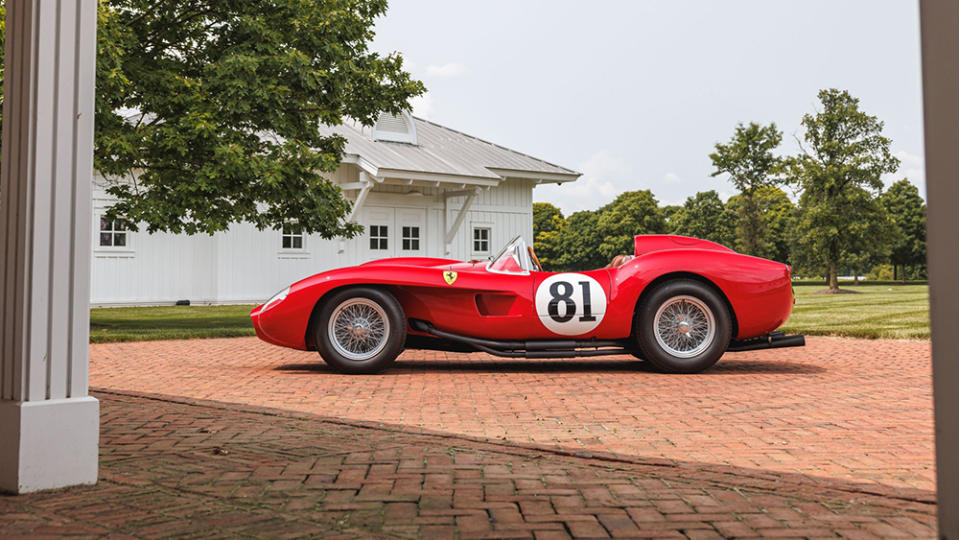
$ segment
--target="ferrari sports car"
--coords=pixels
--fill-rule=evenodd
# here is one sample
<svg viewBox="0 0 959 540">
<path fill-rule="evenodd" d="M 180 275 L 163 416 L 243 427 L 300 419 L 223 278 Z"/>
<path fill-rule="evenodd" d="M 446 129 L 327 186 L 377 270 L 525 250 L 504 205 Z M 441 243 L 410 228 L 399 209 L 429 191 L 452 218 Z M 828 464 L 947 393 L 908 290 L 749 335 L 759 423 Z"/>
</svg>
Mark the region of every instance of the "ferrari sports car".
<svg viewBox="0 0 959 540">
<path fill-rule="evenodd" d="M 604 268 L 581 272 L 544 272 L 532 248 L 519 236 L 488 260 L 463 262 L 434 258 L 392 258 L 324 272 L 292 284 L 250 313 L 258 337 L 270 343 L 301 350 L 315 350 L 334 369 L 351 373 L 374 373 L 391 365 L 404 348 L 449 351 L 478 351 L 509 358 L 558 358 L 626 354 L 645 360 L 664 372 L 697 373 L 714 365 L 725 352 L 803 346 L 805 337 L 775 332 L 789 317 L 794 302 L 789 265 L 740 254 L 721 245 L 700 239 L 668 235 L 635 236 L 634 254 L 618 256 Z"/>
</svg>

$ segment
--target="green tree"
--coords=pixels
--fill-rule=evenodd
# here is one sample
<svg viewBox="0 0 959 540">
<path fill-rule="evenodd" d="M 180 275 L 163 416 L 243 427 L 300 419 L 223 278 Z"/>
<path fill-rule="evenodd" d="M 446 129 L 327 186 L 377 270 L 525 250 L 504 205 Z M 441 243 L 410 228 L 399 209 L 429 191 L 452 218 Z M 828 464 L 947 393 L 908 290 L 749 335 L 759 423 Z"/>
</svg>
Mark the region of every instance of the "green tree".
<svg viewBox="0 0 959 540">
<path fill-rule="evenodd" d="M 669 225 L 671 233 L 699 238 L 715 242 L 732 247 L 734 239 L 733 224 L 724 204 L 715 190 L 703 191 L 686 199 L 681 212 L 677 212 L 670 221 Z"/>
<path fill-rule="evenodd" d="M 533 203 L 534 249 L 544 269 L 552 269 L 559 263 L 562 252 L 561 239 L 562 232 L 566 225 L 566 221 L 560 209 L 549 203 Z"/>
<path fill-rule="evenodd" d="M 598 249 L 602 239 L 599 227 L 600 211 L 581 211 L 571 214 L 566 220 L 565 227 L 560 230 L 560 240 L 561 252 L 557 265 L 559 270 L 572 270 L 576 271 L 594 269 L 604 266 L 609 260 L 600 255 Z"/>
<path fill-rule="evenodd" d="M 676 223 L 683 219 L 684 210 L 682 205 L 667 205 L 660 208 L 665 221 L 667 231 L 673 231 Z"/>
<path fill-rule="evenodd" d="M 534 235 L 543 232 L 550 232 L 554 231 L 558 228 L 558 224 L 565 219 L 560 209 L 552 204 L 540 202 L 535 202 L 532 207 Z"/>
<path fill-rule="evenodd" d="M 860 222 L 879 218 L 868 210 L 874 205 L 866 205 L 860 192 L 866 190 L 871 197 L 882 190 L 881 174 L 895 172 L 900 162 L 889 152 L 891 141 L 882 135 L 883 123 L 860 110 L 859 101 L 846 91 L 830 89 L 820 91 L 818 95 L 822 108 L 818 113 L 804 115 L 802 122 L 805 132 L 800 143 L 801 153 L 789 161 L 790 180 L 802 188 L 796 235 L 796 256 L 806 264 L 823 268 L 831 291 L 838 291 L 837 272 L 845 254 L 856 248 L 855 243 L 859 238 Z"/>
<path fill-rule="evenodd" d="M 915 273 L 922 274 L 919 270 L 925 267 L 926 261 L 926 209 L 924 201 L 920 196 L 917 188 L 906 179 L 902 179 L 891 185 L 879 199 L 899 233 L 898 242 L 893 245 L 890 260 L 894 268 L 894 277 L 900 276 L 903 281 L 907 280 L 906 267 L 912 267 Z"/>
<path fill-rule="evenodd" d="M 351 206 L 334 184 L 322 176 L 338 168 L 346 141 L 339 136 L 320 136 L 319 125 L 339 125 L 345 116 L 371 125 L 381 111 L 398 112 L 425 88 L 402 69 L 402 58 L 396 53 L 384 57 L 369 50 L 375 20 L 386 12 L 387 0 L 203 0 L 192 2 L 169 0 L 101 0 L 99 5 L 95 148 L 95 168 L 111 182 L 108 191 L 119 199 L 110 213 L 125 216 L 133 227 L 142 222 L 148 230 L 211 234 L 243 220 L 261 228 L 277 228 L 294 220 L 303 231 L 328 237 L 354 235 L 360 228 L 343 220 Z"/>
<path fill-rule="evenodd" d="M 623 192 L 611 203 L 601 209 L 597 225 L 601 240 L 597 248 L 599 254 L 606 263 L 618 254 L 632 254 L 634 250 L 634 236 L 642 234 L 660 234 L 666 232 L 665 220 L 654 196 L 649 190 Z"/>
<path fill-rule="evenodd" d="M 762 249 L 754 255 L 785 263 L 790 261 L 792 233 L 795 223 L 795 217 L 796 209 L 786 193 L 777 187 L 761 187 L 754 191 L 753 201 L 762 221 L 762 227 L 764 231 L 764 240 Z M 726 202 L 728 219 L 736 221 L 742 219 L 743 195 L 735 195 Z M 736 236 L 736 242 L 732 247 L 740 251 L 746 251 L 740 238 Z M 738 224 L 732 227 L 738 228 Z"/>
<path fill-rule="evenodd" d="M 740 214 L 737 230 L 741 251 L 754 256 L 766 252 L 764 221 L 755 193 L 759 188 L 776 186 L 784 182 L 780 175 L 783 161 L 772 153 L 782 141 L 782 134 L 773 123 L 766 126 L 755 123 L 738 124 L 733 135 L 727 143 L 716 143 L 714 152 L 709 155 L 715 168 L 712 177 L 727 174 L 730 180 L 743 197 L 739 206 Z"/>
<path fill-rule="evenodd" d="M 888 260 L 893 246 L 900 242 L 900 233 L 878 198 L 863 188 L 855 188 L 850 191 L 849 212 L 860 215 L 849 221 L 848 233 L 852 239 L 849 248 L 843 253 L 840 265 L 849 268 L 852 272 L 856 285 L 860 275 L 864 275 L 877 265 Z"/>
</svg>

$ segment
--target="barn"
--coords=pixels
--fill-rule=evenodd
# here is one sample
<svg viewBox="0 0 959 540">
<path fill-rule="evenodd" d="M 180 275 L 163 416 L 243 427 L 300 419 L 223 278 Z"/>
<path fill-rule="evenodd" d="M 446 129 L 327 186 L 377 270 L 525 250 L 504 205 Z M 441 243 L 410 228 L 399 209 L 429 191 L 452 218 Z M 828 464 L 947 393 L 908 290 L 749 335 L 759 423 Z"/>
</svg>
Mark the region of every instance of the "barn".
<svg viewBox="0 0 959 540">
<path fill-rule="evenodd" d="M 580 173 L 405 113 L 395 115 L 383 113 L 372 128 L 353 123 L 323 128 L 326 133 L 337 133 L 347 140 L 343 162 L 330 177 L 354 204 L 349 219 L 364 226 L 364 232 L 355 238 L 326 240 L 318 236 L 303 234 L 292 225 L 281 230 L 258 230 L 250 224 L 237 224 L 224 233 L 193 236 L 129 231 L 122 221 L 109 221 L 102 216 L 112 203 L 102 177 L 94 176 L 91 304 L 98 305 L 165 304 L 187 299 L 192 303 L 257 303 L 291 282 L 322 271 L 381 258 L 408 256 L 448 257 L 461 260 L 486 257 L 518 234 L 532 242 L 532 192 L 537 184 L 575 182 Z"/>
</svg>

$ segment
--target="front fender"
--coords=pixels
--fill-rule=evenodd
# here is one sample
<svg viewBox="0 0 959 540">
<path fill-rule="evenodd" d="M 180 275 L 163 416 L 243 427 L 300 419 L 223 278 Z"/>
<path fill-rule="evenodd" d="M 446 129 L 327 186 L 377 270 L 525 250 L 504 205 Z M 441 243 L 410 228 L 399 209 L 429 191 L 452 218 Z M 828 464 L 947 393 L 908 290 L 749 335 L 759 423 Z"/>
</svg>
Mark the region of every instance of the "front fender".
<svg viewBox="0 0 959 540">
<path fill-rule="evenodd" d="M 370 264 L 328 271 L 314 275 L 292 284 L 286 298 L 274 304 L 257 306 L 250 314 L 258 337 L 270 343 L 301 350 L 308 350 L 306 335 L 313 310 L 322 297 L 332 290 L 348 286 L 421 286 L 434 283 L 438 286 L 443 284 L 443 266 L 426 267 L 389 264 Z M 468 284 L 470 277 L 464 272 L 461 279 L 462 284 Z"/>
</svg>

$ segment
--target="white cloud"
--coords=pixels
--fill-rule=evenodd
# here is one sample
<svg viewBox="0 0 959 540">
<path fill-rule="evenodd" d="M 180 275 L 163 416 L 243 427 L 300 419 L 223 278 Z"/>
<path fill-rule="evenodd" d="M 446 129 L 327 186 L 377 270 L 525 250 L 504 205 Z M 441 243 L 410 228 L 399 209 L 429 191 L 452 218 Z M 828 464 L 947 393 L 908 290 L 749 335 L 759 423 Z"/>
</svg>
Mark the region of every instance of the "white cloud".
<svg viewBox="0 0 959 540">
<path fill-rule="evenodd" d="M 534 196 L 537 201 L 551 203 L 557 206 L 567 215 L 580 210 L 594 210 L 608 203 L 624 190 L 620 185 L 628 176 L 630 170 L 626 161 L 605 150 L 600 150 L 589 157 L 578 166 L 578 170 L 584 174 L 577 181 L 560 185 L 548 184 L 537 187 L 534 191 Z"/>
<path fill-rule="evenodd" d="M 422 95 L 411 98 L 410 101 L 411 111 L 414 116 L 425 119 L 429 119 L 430 115 L 433 111 L 433 103 L 432 96 L 427 92 Z"/>
<path fill-rule="evenodd" d="M 678 184 L 681 182 L 681 178 L 677 174 L 673 172 L 669 172 L 665 174 L 663 179 L 665 183 L 670 184 Z"/>
<path fill-rule="evenodd" d="M 923 156 L 904 151 L 896 151 L 893 155 L 900 160 L 900 165 L 899 169 L 895 174 L 882 176 L 884 183 L 888 186 L 897 181 L 903 178 L 908 178 L 910 182 L 919 187 L 920 195 L 925 196 L 925 165 Z"/>
<path fill-rule="evenodd" d="M 463 75 L 467 72 L 466 66 L 458 62 L 450 62 L 440 65 L 431 64 L 426 67 L 426 75 L 430 77 L 445 78 L 454 78 Z"/>
</svg>

